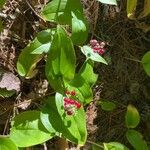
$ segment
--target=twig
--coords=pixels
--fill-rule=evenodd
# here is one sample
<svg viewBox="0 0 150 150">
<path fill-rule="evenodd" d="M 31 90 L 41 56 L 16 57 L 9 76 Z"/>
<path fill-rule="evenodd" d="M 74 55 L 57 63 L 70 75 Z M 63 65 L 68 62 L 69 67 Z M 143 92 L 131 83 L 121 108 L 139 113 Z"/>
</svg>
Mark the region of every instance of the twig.
<svg viewBox="0 0 150 150">
<path fill-rule="evenodd" d="M 27 4 L 37 17 L 38 17 L 45 22 L 45 20 L 37 13 L 29 2 L 30 1 L 26 0 L 26 2 Z"/>
<path fill-rule="evenodd" d="M 96 143 L 92 141 L 87 140 L 87 143 L 89 143 L 97 146 L 101 148 L 105 148 L 103 146 Z"/>
<path fill-rule="evenodd" d="M 125 57 L 123 58 L 129 60 L 140 63 L 143 62 L 137 59 L 130 58 Z"/>
</svg>

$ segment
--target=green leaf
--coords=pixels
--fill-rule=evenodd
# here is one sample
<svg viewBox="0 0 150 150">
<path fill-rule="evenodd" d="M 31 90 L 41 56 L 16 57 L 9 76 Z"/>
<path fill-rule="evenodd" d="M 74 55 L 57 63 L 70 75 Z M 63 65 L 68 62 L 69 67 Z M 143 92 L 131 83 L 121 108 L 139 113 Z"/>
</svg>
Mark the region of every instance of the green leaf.
<svg viewBox="0 0 150 150">
<path fill-rule="evenodd" d="M 109 143 L 104 143 L 104 150 L 130 150 L 122 144 L 118 142 L 111 142 Z"/>
<path fill-rule="evenodd" d="M 67 89 L 67 90 L 71 91 L 75 91 L 77 94 L 78 100 L 83 103 L 90 103 L 92 101 L 93 97 L 92 89 L 91 89 L 90 85 L 86 82 L 82 76 L 78 75 L 76 75 L 74 79 L 70 81 L 69 82 L 65 81 L 65 86 Z"/>
<path fill-rule="evenodd" d="M 0 33 L 2 31 L 3 27 L 2 21 L 0 17 Z"/>
<path fill-rule="evenodd" d="M 72 22 L 72 34 L 71 38 L 74 44 L 77 45 L 81 45 L 86 41 L 88 34 L 88 26 L 86 21 L 83 17 L 83 14 L 79 13 L 81 12 L 76 12 L 76 14 L 72 12 L 72 17 L 73 15 Z"/>
<path fill-rule="evenodd" d="M 106 101 L 100 101 L 101 108 L 106 111 L 111 111 L 115 109 L 116 108 L 116 104 L 112 103 L 114 102 Z"/>
<path fill-rule="evenodd" d="M 116 5 L 117 5 L 117 1 L 115 0 L 97 0 L 100 2 L 105 4 Z"/>
<path fill-rule="evenodd" d="M 72 16 L 71 13 L 74 12 L 72 13 L 78 12 L 82 14 L 83 14 L 83 10 L 80 0 L 53 0 L 47 4 L 44 8 L 42 12 L 42 15 L 44 19 L 48 21 L 52 21 L 52 22 L 54 21 L 59 23 L 60 24 L 67 24 L 71 25 Z"/>
<path fill-rule="evenodd" d="M 2 8 L 5 3 L 6 0 L 0 0 L 0 8 Z"/>
<path fill-rule="evenodd" d="M 79 75 L 91 86 L 93 86 L 96 81 L 97 81 L 98 75 L 94 73 L 93 69 L 94 63 L 90 60 L 86 60 L 88 61 L 85 61 L 83 65 L 79 71 Z"/>
<path fill-rule="evenodd" d="M 149 149 L 144 139 L 143 140 L 143 135 L 142 137 L 141 133 L 137 132 L 139 131 L 131 130 L 131 129 L 127 131 L 126 136 L 131 145 L 136 149 L 134 150 L 149 150 Z"/>
<path fill-rule="evenodd" d="M 85 113 L 83 107 L 82 107 L 78 110 L 77 111 L 75 115 L 71 116 L 66 115 L 64 108 L 63 96 L 61 94 L 57 93 L 56 94 L 55 99 L 53 98 L 48 98 L 47 102 L 42 111 L 41 119 L 43 124 L 50 132 L 54 129 L 61 134 L 62 134 L 62 136 L 66 138 L 72 142 L 80 145 L 84 145 L 86 141 L 87 136 L 86 125 L 86 120 Z M 48 113 L 49 117 L 49 123 L 42 118 L 44 113 L 44 115 L 47 115 Z"/>
<path fill-rule="evenodd" d="M 10 139 L 19 147 L 27 147 L 35 145 L 40 144 L 52 138 L 53 136 L 45 129 L 40 120 L 40 111 L 26 111 L 16 116 L 14 119 L 10 134 Z"/>
<path fill-rule="evenodd" d="M 48 21 L 56 22 L 60 24 L 70 25 L 72 28 L 72 34 L 71 39 L 72 39 L 74 44 L 77 45 L 82 45 L 86 40 L 88 36 L 88 24 L 84 16 L 83 12 L 83 8 L 81 3 L 80 0 L 53 0 L 47 4 L 44 8 L 42 12 L 42 16 Z"/>
<path fill-rule="evenodd" d="M 130 105 L 128 105 L 126 115 L 125 117 L 125 121 L 127 128 L 134 128 L 139 124 L 140 120 L 140 116 L 138 111 L 134 106 Z"/>
<path fill-rule="evenodd" d="M 43 30 L 45 31 L 41 31 L 37 36 L 28 46 L 24 48 L 19 56 L 19 58 L 17 64 L 17 68 L 18 72 L 21 76 L 25 76 L 26 78 L 30 78 L 34 75 L 35 69 L 36 66 L 38 62 L 42 59 L 43 55 L 43 53 L 47 53 L 49 51 L 51 44 L 52 37 L 54 33 L 54 30 Z"/>
<path fill-rule="evenodd" d="M 42 15 L 44 19 L 48 21 L 53 21 L 51 22 L 55 21 L 58 21 L 60 16 L 62 16 L 66 7 L 67 1 L 68 0 L 53 0 L 47 4 L 44 8 L 42 12 Z"/>
<path fill-rule="evenodd" d="M 150 0 L 144 0 L 144 9 L 142 13 L 140 14 L 138 18 L 140 19 L 144 17 L 145 17 L 150 14 Z"/>
<path fill-rule="evenodd" d="M 6 137 L 0 137 L 0 150 L 18 150 L 17 146 L 15 145 L 13 141 Z"/>
<path fill-rule="evenodd" d="M 4 97 L 10 97 L 16 93 L 16 91 L 14 90 L 8 90 L 5 88 L 0 88 L 0 97 L 6 98 Z"/>
<path fill-rule="evenodd" d="M 92 48 L 91 48 L 88 46 L 85 46 L 81 47 L 81 50 L 84 55 L 85 55 L 87 59 L 90 59 L 94 61 L 99 62 L 106 64 L 107 64 L 107 63 L 103 57 L 98 54 L 93 52 Z"/>
<path fill-rule="evenodd" d="M 63 79 L 70 80 L 74 78 L 75 70 L 76 58 L 74 48 L 71 40 L 67 35 L 65 31 L 59 25 L 57 28 L 57 31 L 52 42 L 51 48 L 47 59 L 46 66 L 46 75 L 48 79 L 50 84 L 54 89 L 58 91 L 63 88 L 62 78 Z"/>
<path fill-rule="evenodd" d="M 150 76 L 150 51 L 149 51 L 146 53 L 145 54 L 142 59 L 142 64 L 145 71 L 148 76 Z"/>
<path fill-rule="evenodd" d="M 135 15 L 134 17 L 135 14 L 137 2 L 137 0 L 127 0 L 127 14 L 128 18 L 133 19 L 135 19 Z"/>
</svg>

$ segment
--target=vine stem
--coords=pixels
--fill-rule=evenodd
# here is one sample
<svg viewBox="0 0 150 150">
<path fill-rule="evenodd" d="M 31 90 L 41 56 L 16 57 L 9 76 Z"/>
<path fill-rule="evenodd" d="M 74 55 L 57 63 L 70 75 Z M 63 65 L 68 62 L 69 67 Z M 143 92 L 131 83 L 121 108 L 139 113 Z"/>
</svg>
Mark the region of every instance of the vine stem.
<svg viewBox="0 0 150 150">
<path fill-rule="evenodd" d="M 143 62 L 137 59 L 124 57 L 125 59 L 133 61 L 140 63 L 141 63 Z"/>
<path fill-rule="evenodd" d="M 89 143 L 97 146 L 101 148 L 105 148 L 103 146 L 96 143 L 92 141 L 87 140 L 87 143 Z"/>
</svg>

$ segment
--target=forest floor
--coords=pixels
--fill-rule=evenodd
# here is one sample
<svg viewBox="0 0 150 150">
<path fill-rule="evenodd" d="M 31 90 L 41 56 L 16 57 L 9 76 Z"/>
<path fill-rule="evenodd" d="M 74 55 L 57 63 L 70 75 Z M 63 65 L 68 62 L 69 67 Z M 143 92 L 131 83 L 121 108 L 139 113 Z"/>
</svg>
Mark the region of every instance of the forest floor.
<svg viewBox="0 0 150 150">
<path fill-rule="evenodd" d="M 136 28 L 135 22 L 130 20 L 126 16 L 126 10 L 112 6 L 100 5 L 99 3 L 95 3 L 94 7 L 98 9 L 86 9 L 89 13 L 94 14 L 93 10 L 97 11 L 97 17 L 93 18 L 88 18 L 90 23 L 94 26 L 89 33 L 89 39 L 93 38 L 107 43 L 107 50 L 103 57 L 108 61 L 109 65 L 107 66 L 100 64 L 96 64 L 95 71 L 99 76 L 98 80 L 93 89 L 94 93 L 94 99 L 96 102 L 91 103 L 86 109 L 87 113 L 88 141 L 101 142 L 105 142 L 116 141 L 129 145 L 125 137 L 126 128 L 125 125 L 125 116 L 127 105 L 132 104 L 139 110 L 141 117 L 141 122 L 138 128 L 150 145 L 150 78 L 145 73 L 140 63 L 139 62 L 145 53 L 150 50 L 150 32 L 144 32 L 140 29 Z M 0 15 L 3 17 L 3 23 L 4 29 L 0 36 L 0 69 L 10 72 L 20 79 L 20 89 L 16 95 L 9 98 L 0 98 L 0 134 L 8 134 L 9 130 L 11 117 L 16 113 L 26 110 L 34 109 L 39 107 L 40 103 L 36 102 L 30 104 L 22 103 L 29 99 L 33 99 L 40 94 L 45 95 L 48 87 L 46 78 L 43 74 L 43 62 L 38 63 L 38 74 L 33 79 L 25 80 L 19 77 L 16 67 L 17 58 L 21 51 L 35 36 L 37 32 L 45 28 L 50 25 L 42 23 L 38 15 L 42 6 L 44 1 L 31 0 L 29 4 L 27 0 L 7 0 L 5 5 Z M 100 98 L 114 102 L 117 106 L 115 110 L 108 112 L 104 111 L 97 104 L 97 102 Z M 48 142 L 54 147 L 56 146 L 52 143 L 57 143 L 57 139 Z M 87 150 L 90 149 L 88 143 L 83 149 Z M 18 106 L 14 111 L 14 105 Z M 42 149 L 39 145 L 36 149 Z M 7 79 L 11 81 L 11 78 Z"/>
</svg>

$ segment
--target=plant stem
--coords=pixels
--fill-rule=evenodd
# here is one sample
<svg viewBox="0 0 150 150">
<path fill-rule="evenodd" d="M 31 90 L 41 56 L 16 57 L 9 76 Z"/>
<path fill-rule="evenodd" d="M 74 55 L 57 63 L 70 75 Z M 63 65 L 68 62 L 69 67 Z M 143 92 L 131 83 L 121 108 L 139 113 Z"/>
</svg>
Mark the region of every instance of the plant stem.
<svg viewBox="0 0 150 150">
<path fill-rule="evenodd" d="M 140 63 L 141 63 L 143 62 L 137 59 L 124 57 L 125 59 L 133 61 Z"/>
<path fill-rule="evenodd" d="M 87 140 L 87 143 L 89 143 L 97 146 L 101 148 L 105 148 L 103 146 L 96 143 L 92 141 Z"/>
</svg>

